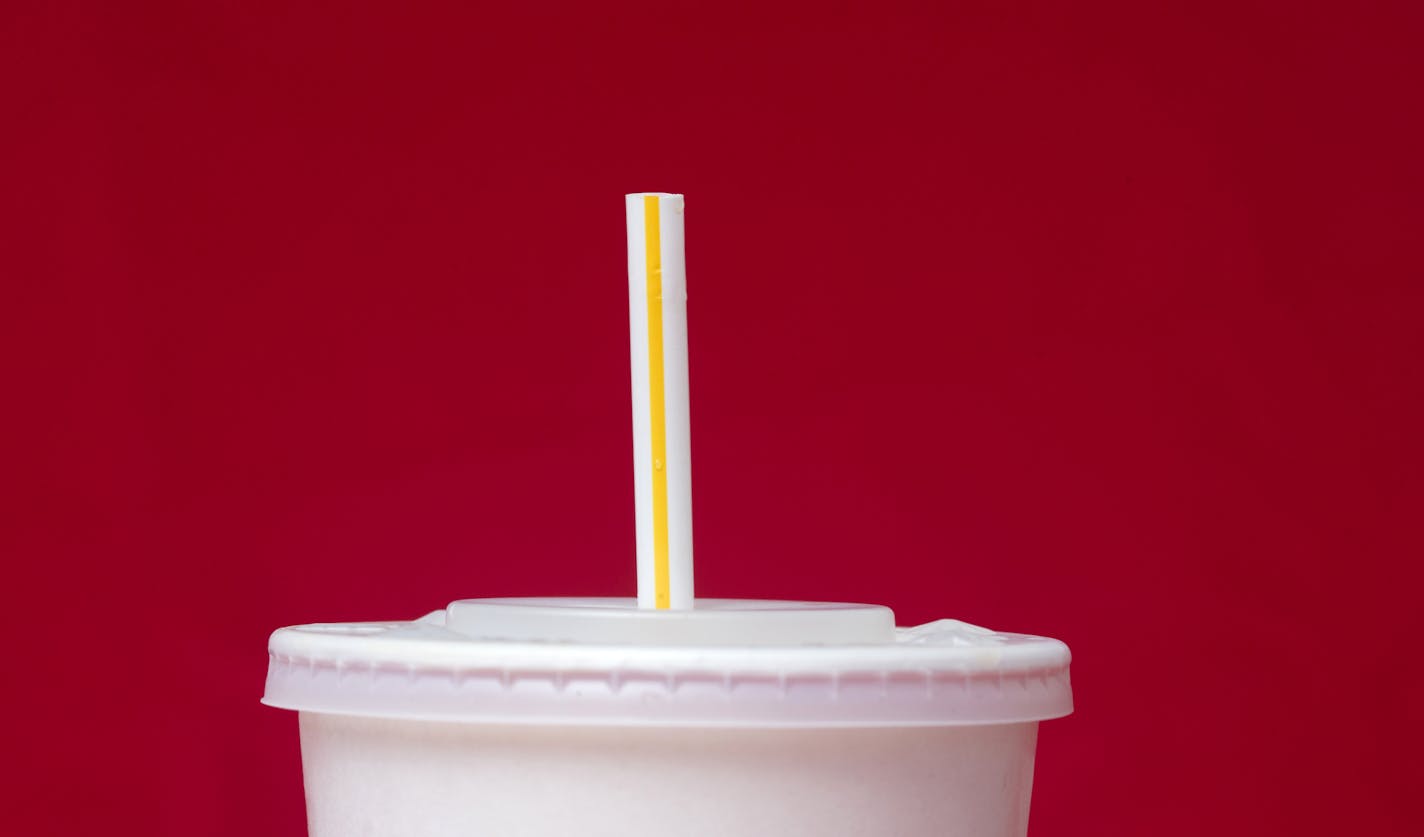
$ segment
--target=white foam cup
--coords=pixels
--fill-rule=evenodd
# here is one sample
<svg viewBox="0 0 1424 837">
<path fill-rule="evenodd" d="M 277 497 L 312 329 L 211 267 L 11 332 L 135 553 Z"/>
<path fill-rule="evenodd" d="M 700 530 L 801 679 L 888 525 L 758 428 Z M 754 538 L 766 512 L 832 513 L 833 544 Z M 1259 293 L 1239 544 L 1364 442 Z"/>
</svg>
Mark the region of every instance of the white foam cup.
<svg viewBox="0 0 1424 837">
<path fill-rule="evenodd" d="M 703 599 L 684 612 L 639 609 L 634 599 L 482 599 L 460 601 L 412 622 L 325 624 L 283 628 L 272 635 L 265 704 L 299 711 L 309 829 L 313 837 L 547 837 L 645 834 L 675 837 L 736 837 L 743 835 L 1020 837 L 1026 833 L 1038 722 L 1072 712 L 1068 648 L 1057 640 L 991 631 L 949 619 L 897 629 L 890 609 L 871 605 Z"/>
</svg>

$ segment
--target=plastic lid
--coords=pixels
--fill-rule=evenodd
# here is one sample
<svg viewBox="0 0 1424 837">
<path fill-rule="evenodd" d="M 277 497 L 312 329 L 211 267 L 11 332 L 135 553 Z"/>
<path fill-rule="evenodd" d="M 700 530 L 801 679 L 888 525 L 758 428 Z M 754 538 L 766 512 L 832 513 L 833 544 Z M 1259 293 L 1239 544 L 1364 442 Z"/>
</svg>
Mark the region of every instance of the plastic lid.
<svg viewBox="0 0 1424 837">
<path fill-rule="evenodd" d="M 953 620 L 942 620 L 911 628 L 896 628 L 889 608 L 854 604 L 700 599 L 692 611 L 639 610 L 634 599 L 464 599 L 415 621 L 308 625 L 280 629 L 272 635 L 265 704 L 303 711 L 411 719 L 509 723 L 779 727 L 925 726 L 1023 722 L 1061 717 L 1072 711 L 1068 647 L 1057 640 L 996 632 Z"/>
<path fill-rule="evenodd" d="M 604 644 L 704 646 L 713 645 L 823 645 L 881 643 L 894 641 L 894 614 L 889 608 L 869 605 L 762 600 L 702 600 L 691 610 L 658 610 L 638 608 L 633 600 L 618 598 L 510 598 L 455 601 L 445 610 L 447 628 L 472 639 L 516 641 L 553 641 Z"/>
</svg>

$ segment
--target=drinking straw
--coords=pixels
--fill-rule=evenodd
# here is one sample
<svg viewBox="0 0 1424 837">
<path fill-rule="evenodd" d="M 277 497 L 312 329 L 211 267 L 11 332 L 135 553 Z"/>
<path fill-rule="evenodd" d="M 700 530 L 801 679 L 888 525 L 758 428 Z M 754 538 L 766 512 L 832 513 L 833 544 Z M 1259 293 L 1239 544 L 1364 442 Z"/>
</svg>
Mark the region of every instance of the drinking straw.
<svg viewBox="0 0 1424 837">
<path fill-rule="evenodd" d="M 633 406 L 634 470 L 638 595 L 640 608 L 687 609 L 693 606 L 689 407 L 683 208 L 683 195 L 662 193 L 641 193 L 626 195 L 629 271 L 630 335 Z"/>
</svg>

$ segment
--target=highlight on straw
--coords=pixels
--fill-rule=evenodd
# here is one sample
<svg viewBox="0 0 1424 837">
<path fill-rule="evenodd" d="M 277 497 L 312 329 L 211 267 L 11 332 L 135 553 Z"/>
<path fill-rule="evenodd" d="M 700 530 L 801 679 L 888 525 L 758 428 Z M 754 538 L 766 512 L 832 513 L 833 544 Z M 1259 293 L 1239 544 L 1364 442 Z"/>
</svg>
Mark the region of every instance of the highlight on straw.
<svg viewBox="0 0 1424 837">
<path fill-rule="evenodd" d="M 686 318 L 686 290 L 682 194 L 639 193 L 626 196 L 633 417 L 634 469 L 638 596 L 640 608 L 689 609 L 693 604 L 689 399 Z"/>
</svg>

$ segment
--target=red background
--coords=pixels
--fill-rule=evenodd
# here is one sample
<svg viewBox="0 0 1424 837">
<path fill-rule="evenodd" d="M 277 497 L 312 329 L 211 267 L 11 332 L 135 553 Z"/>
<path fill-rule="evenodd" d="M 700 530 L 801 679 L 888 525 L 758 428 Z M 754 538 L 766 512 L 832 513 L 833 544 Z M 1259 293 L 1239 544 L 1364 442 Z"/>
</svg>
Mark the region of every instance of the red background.
<svg viewBox="0 0 1424 837">
<path fill-rule="evenodd" d="M 687 193 L 698 584 L 702 594 L 890 603 L 907 625 L 942 616 L 1063 638 L 1074 648 L 1077 714 L 1042 729 L 1034 834 L 1412 834 L 1423 686 L 1419 662 L 1421 343 L 1421 16 L 1415 4 L 1208 3 L 1170 12 L 1158 4 L 912 3 L 448 5 L 239 3 L 6 4 L 0 12 L 5 218 L 0 236 L 6 375 L 7 759 L 13 771 L 0 829 L 15 834 L 299 835 L 304 827 L 295 716 L 259 706 L 270 629 L 310 621 L 413 617 L 461 596 L 632 593 L 633 557 L 623 193 L 664 189 Z"/>
</svg>

